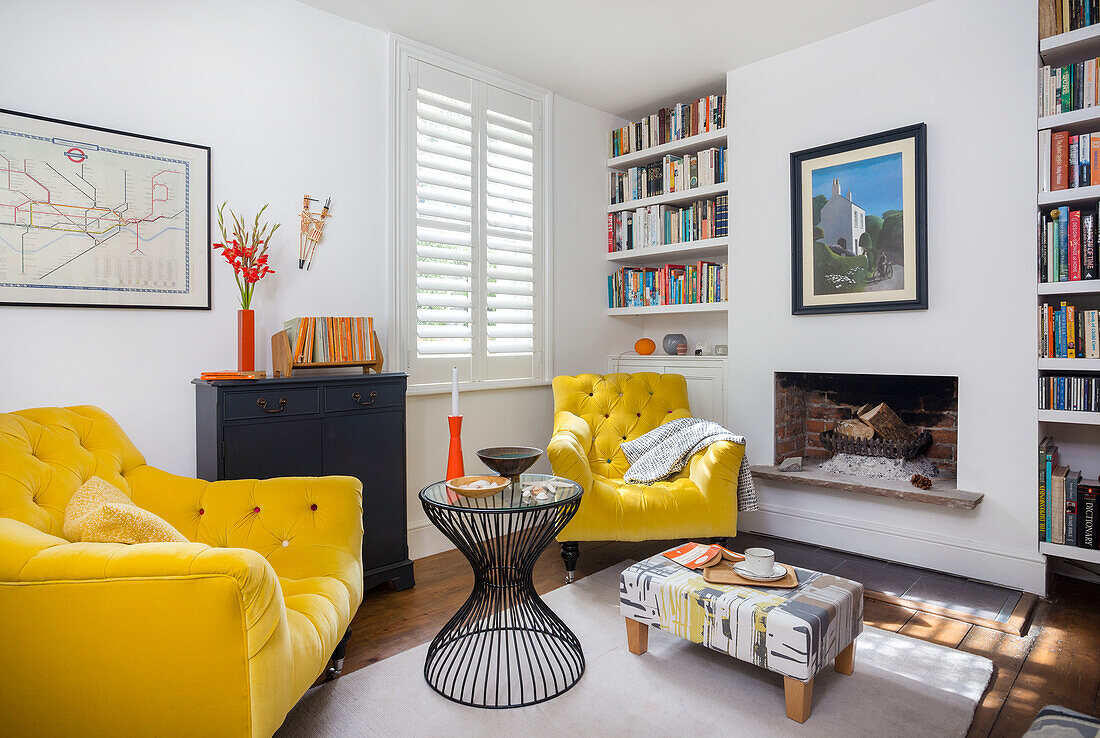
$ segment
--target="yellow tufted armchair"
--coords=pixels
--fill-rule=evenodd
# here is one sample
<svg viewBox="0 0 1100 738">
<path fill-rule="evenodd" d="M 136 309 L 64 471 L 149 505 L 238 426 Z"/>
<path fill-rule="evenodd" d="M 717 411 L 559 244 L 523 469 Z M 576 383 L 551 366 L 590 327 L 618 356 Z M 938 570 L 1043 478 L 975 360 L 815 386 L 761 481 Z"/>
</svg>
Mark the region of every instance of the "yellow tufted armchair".
<svg viewBox="0 0 1100 738">
<path fill-rule="evenodd" d="M 547 450 L 554 474 L 579 482 L 585 489 L 578 512 L 558 537 L 569 581 L 573 581 L 579 550 L 578 541 L 635 541 L 736 536 L 738 475 L 745 447 L 723 440 L 694 455 L 681 473 L 651 485 L 626 484 L 622 479 L 630 464 L 620 446 L 673 419 L 691 417 L 685 377 L 673 374 L 638 373 L 630 374 L 560 376 L 552 380 L 555 408 L 553 435 Z"/>
<path fill-rule="evenodd" d="M 93 406 L 34 409 L 0 415 L 0 726 L 10 735 L 188 735 L 269 736 L 278 728 L 288 711 L 322 673 L 344 636 L 362 597 L 362 502 L 360 481 L 349 477 L 295 478 L 214 482 L 179 477 L 151 467 L 110 416 Z M 135 544 L 71 543 L 61 537 L 64 512 L 70 495 L 94 474 L 127 492 L 137 505 L 163 517 L 192 542 Z"/>
</svg>

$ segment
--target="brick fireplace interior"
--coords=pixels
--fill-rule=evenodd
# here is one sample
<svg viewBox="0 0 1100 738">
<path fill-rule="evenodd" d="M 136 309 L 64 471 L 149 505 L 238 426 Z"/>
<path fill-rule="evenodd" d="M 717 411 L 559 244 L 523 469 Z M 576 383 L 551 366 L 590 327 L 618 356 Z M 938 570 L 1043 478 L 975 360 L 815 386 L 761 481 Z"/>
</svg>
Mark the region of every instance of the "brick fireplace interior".
<svg viewBox="0 0 1100 738">
<path fill-rule="evenodd" d="M 854 418 L 856 409 L 866 404 L 886 403 L 908 424 L 917 431 L 929 430 L 933 441 L 926 454 L 946 476 L 954 476 L 957 466 L 958 377 L 902 375 L 777 372 L 775 376 L 775 464 L 793 455 L 820 461 L 830 458 L 818 435 L 832 428 L 837 421 Z"/>
</svg>

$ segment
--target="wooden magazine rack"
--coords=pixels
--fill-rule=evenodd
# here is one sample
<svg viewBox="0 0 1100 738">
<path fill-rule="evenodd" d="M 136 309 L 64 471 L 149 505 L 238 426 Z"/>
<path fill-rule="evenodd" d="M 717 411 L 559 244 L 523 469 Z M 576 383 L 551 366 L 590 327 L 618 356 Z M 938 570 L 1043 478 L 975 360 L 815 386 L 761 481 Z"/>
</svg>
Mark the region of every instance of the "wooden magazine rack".
<svg viewBox="0 0 1100 738">
<path fill-rule="evenodd" d="M 378 373 L 382 373 L 383 363 L 383 355 L 376 333 L 372 332 L 375 359 L 371 361 L 298 362 L 294 360 L 294 353 L 291 347 L 288 334 L 284 329 L 273 335 L 271 339 L 272 357 L 274 376 L 290 377 L 294 369 L 310 368 L 361 367 L 364 374 L 369 373 L 372 369 Z"/>
</svg>

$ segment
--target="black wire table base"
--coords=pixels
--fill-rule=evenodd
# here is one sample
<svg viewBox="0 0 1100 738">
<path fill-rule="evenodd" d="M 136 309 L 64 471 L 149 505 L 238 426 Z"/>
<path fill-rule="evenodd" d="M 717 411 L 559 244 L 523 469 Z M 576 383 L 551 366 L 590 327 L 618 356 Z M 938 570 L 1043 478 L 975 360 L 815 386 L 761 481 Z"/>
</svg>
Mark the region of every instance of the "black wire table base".
<svg viewBox="0 0 1100 738">
<path fill-rule="evenodd" d="M 429 645 L 423 674 L 430 686 L 442 696 L 465 705 L 487 708 L 523 707 L 551 699 L 572 687 L 584 673 L 585 663 L 580 641 L 564 623 L 538 596 L 532 582 L 533 568 L 540 554 L 577 512 L 580 496 L 560 503 L 515 510 L 478 509 L 476 499 L 469 500 L 470 508 L 442 507 L 421 498 L 427 517 L 467 556 L 476 579 L 470 596 Z"/>
</svg>

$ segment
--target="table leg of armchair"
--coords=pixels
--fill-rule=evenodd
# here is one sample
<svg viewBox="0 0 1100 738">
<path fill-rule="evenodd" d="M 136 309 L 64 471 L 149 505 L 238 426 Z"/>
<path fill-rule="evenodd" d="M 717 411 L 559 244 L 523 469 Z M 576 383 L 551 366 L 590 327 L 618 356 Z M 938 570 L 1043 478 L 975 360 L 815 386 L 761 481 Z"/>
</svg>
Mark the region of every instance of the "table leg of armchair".
<svg viewBox="0 0 1100 738">
<path fill-rule="evenodd" d="M 350 626 L 340 641 L 335 648 L 330 660 L 330 665 L 327 671 L 329 681 L 341 675 L 348 643 L 350 639 L 351 631 Z"/>
<path fill-rule="evenodd" d="M 561 556 L 565 564 L 566 570 L 566 583 L 572 583 L 575 579 L 575 572 L 579 555 L 579 543 L 575 542 L 563 542 L 561 545 Z"/>
</svg>

